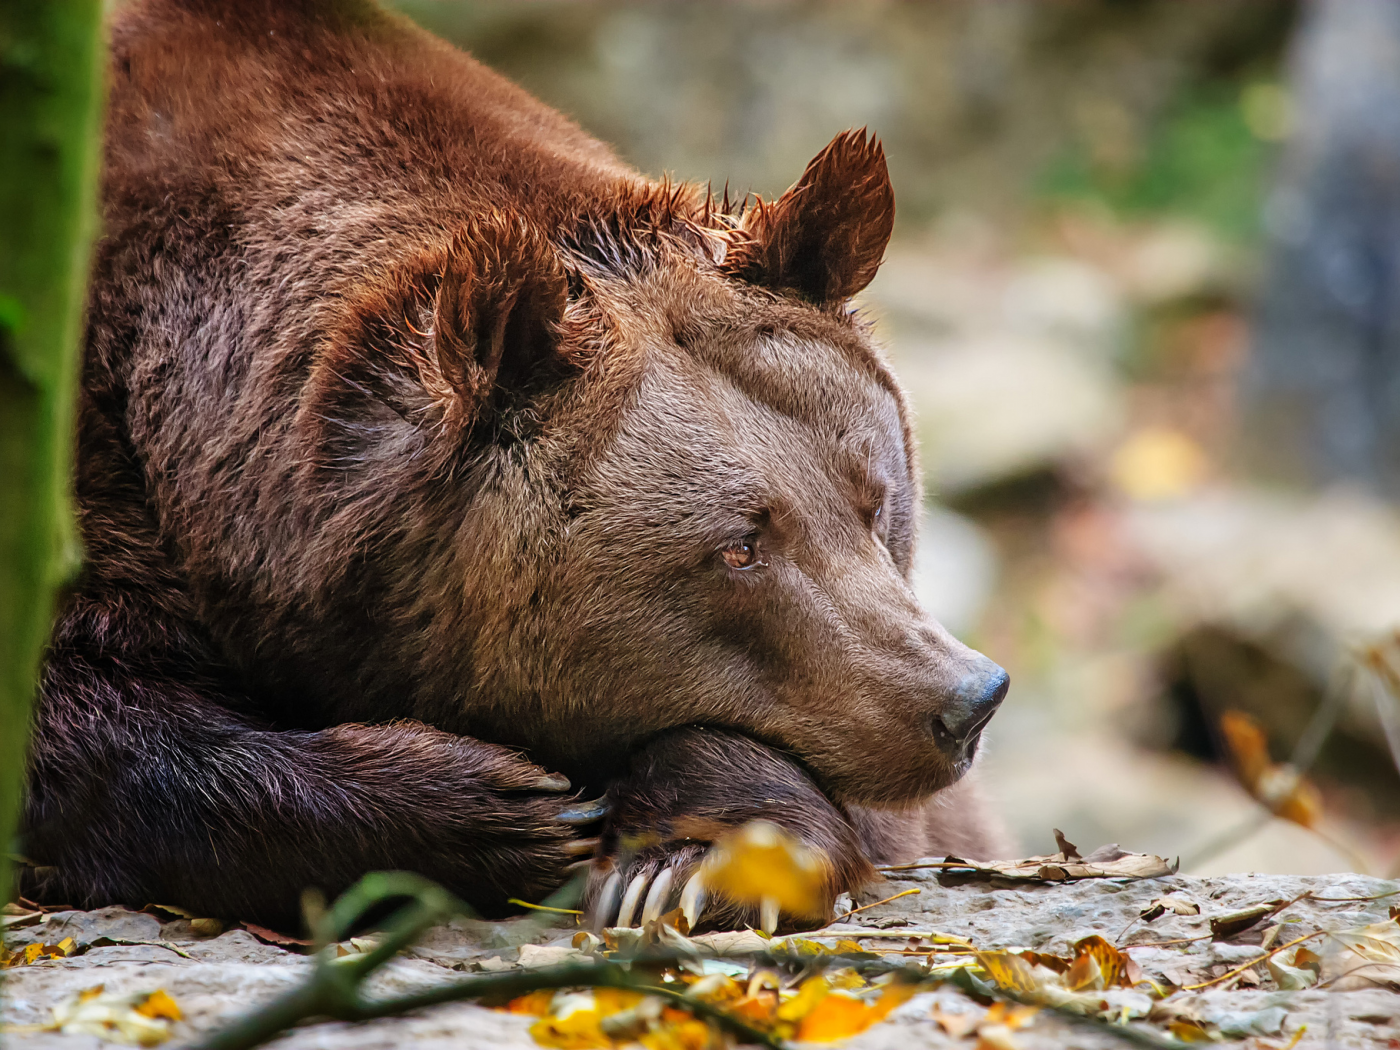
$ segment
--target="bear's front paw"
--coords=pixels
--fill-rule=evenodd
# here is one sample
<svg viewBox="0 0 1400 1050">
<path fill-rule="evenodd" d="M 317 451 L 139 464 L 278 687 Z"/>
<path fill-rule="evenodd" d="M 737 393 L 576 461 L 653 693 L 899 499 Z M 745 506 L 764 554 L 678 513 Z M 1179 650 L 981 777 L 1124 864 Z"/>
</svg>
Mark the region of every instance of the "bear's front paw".
<svg viewBox="0 0 1400 1050">
<path fill-rule="evenodd" d="M 593 928 L 642 925 L 678 907 L 690 928 L 731 929 L 753 926 L 771 933 L 781 922 L 795 926 L 812 917 L 782 916 L 772 901 L 759 905 L 730 899 L 707 884 L 701 862 L 712 844 L 752 821 L 764 821 L 782 828 L 815 857 L 822 874 L 817 911 L 829 914 L 837 894 L 855 890 L 874 875 L 851 821 L 798 766 L 780 753 L 738 734 L 716 730 L 686 729 L 664 734 L 633 758 L 628 776 L 608 787 L 610 809 L 585 897 Z"/>
</svg>

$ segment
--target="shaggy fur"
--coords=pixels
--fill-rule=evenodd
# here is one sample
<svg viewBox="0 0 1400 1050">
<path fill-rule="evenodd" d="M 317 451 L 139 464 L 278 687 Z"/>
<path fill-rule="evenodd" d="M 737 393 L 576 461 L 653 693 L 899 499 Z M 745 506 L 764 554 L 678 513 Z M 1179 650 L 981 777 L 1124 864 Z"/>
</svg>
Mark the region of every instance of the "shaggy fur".
<svg viewBox="0 0 1400 1050">
<path fill-rule="evenodd" d="M 929 849 L 925 802 L 964 773 L 1006 684 L 1000 668 L 958 644 L 920 610 L 907 584 L 919 498 L 907 413 L 896 383 L 843 303 L 875 274 L 894 212 L 882 151 L 861 132 L 837 137 L 787 196 L 737 212 L 695 188 L 648 182 L 559 115 L 441 41 L 357 0 L 141 0 L 121 8 L 113 33 L 102 238 L 93 275 L 82 389 L 77 486 L 88 565 L 54 632 L 37 713 L 25 833 L 30 893 L 81 905 L 160 902 L 291 927 L 304 886 L 337 892 L 370 868 L 420 870 L 488 912 L 555 887 L 590 844 L 558 819 L 565 781 L 615 801 L 598 868 L 635 861 L 607 855 L 632 820 L 704 814 L 710 828 L 764 814 L 831 852 L 844 889 L 881 861 Z M 986 852 L 985 823 L 967 814 L 947 827 L 960 853 Z M 698 743 L 637 777 L 635 761 L 663 739 Z M 763 788 L 778 776 L 792 804 L 770 807 Z"/>
</svg>

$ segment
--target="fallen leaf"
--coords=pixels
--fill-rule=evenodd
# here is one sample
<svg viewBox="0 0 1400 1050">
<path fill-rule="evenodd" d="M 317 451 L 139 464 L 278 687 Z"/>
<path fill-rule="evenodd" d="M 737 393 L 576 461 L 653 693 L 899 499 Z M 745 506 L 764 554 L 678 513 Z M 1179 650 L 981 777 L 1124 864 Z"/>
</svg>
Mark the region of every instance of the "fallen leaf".
<svg viewBox="0 0 1400 1050">
<path fill-rule="evenodd" d="M 0 969 L 32 965 L 50 959 L 62 959 L 73 955 L 77 950 L 77 943 L 71 936 L 55 944 L 41 943 L 31 943 L 20 950 L 13 952 L 0 948 Z"/>
<path fill-rule="evenodd" d="M 1015 1038 L 1011 1029 L 1004 1025 L 984 1025 L 978 1027 L 978 1050 L 1021 1050 L 1019 1042 Z"/>
<path fill-rule="evenodd" d="M 1219 1037 L 1213 1033 L 1200 1021 L 1188 1019 L 1183 1019 L 1172 1022 L 1168 1027 L 1170 1034 L 1185 1043 L 1200 1043 L 1218 1041 Z"/>
<path fill-rule="evenodd" d="M 1300 946 L 1296 951 L 1291 962 L 1285 961 L 1283 956 L 1273 956 L 1266 961 L 1267 969 L 1280 990 L 1300 990 L 1314 986 L 1319 981 L 1321 970 L 1321 958 L 1306 948 Z"/>
<path fill-rule="evenodd" d="M 1200 914 L 1200 905 L 1171 895 L 1159 898 L 1155 898 L 1139 913 L 1139 917 L 1146 922 L 1151 922 L 1168 912 L 1183 916 L 1196 915 Z"/>
<path fill-rule="evenodd" d="M 1400 987 L 1400 918 L 1328 934 L 1329 942 L 1335 950 L 1329 954 L 1326 964 L 1329 979 L 1348 978 L 1337 987 L 1360 987 L 1371 983 Z"/>
<path fill-rule="evenodd" d="M 244 922 L 241 926 L 261 942 L 284 948 L 290 951 L 314 947 L 314 940 L 294 937 L 256 924 Z"/>
<path fill-rule="evenodd" d="M 777 825 L 764 821 L 752 821 L 714 844 L 701 868 L 705 886 L 739 903 L 757 905 L 766 900 L 776 901 L 782 913 L 805 919 L 827 919 L 832 904 L 828 897 L 831 864 L 821 853 L 806 846 Z"/>
<path fill-rule="evenodd" d="M 954 1039 L 959 1039 L 973 1031 L 982 1021 L 982 1014 L 971 1011 L 960 1013 L 945 1013 L 936 1004 L 932 1012 L 932 1016 L 935 1022 L 939 1024 L 947 1035 Z"/>
<path fill-rule="evenodd" d="M 1074 844 L 1070 843 L 1058 827 L 1052 830 L 1058 848 L 1063 859 L 1068 860 L 1083 860 L 1077 848 Z"/>
<path fill-rule="evenodd" d="M 950 875 L 961 877 L 992 878 L 1032 882 L 1060 882 L 1091 878 L 1124 878 L 1139 879 L 1163 877 L 1175 873 L 1178 867 L 1157 856 L 1123 851 L 1114 846 L 1101 848 L 1078 861 L 1065 860 L 1061 855 L 1031 857 L 1021 860 L 986 862 L 973 862 L 950 856 L 943 861 L 926 866 L 942 868 Z M 911 870 L 925 865 L 911 864 L 882 870 Z"/>
<path fill-rule="evenodd" d="M 107 993 L 100 985 L 76 993 L 52 1008 L 52 1021 L 48 1029 L 71 1035 L 92 1035 L 107 1041 L 142 1046 L 156 1046 L 171 1038 L 170 1023 L 180 1019 L 180 1010 L 174 1000 L 162 990 L 129 994 Z"/>
<path fill-rule="evenodd" d="M 859 999 L 840 992 L 834 992 L 823 997 L 800 1022 L 794 1036 L 798 1041 L 819 1042 L 835 1042 L 860 1033 L 880 1021 L 915 993 L 916 987 L 908 985 L 890 985 L 874 1004 L 868 1004 Z"/>
<path fill-rule="evenodd" d="M 1305 827 L 1316 827 L 1322 815 L 1321 797 L 1315 786 L 1290 765 L 1274 763 L 1269 754 L 1266 737 L 1260 723 L 1250 715 L 1237 710 L 1227 710 L 1220 717 L 1220 728 L 1238 778 L 1249 793 L 1279 816 Z"/>
<path fill-rule="evenodd" d="M 999 1024 L 1015 1030 L 1022 1028 L 1030 1022 L 1038 1012 L 1040 1008 L 1029 1005 L 999 1001 L 992 1004 L 988 1010 L 983 1020 L 986 1024 Z"/>
<path fill-rule="evenodd" d="M 1263 920 L 1281 910 L 1291 902 L 1279 898 L 1258 905 L 1210 917 L 1209 924 L 1213 940 L 1226 940 L 1253 927 Z"/>
</svg>

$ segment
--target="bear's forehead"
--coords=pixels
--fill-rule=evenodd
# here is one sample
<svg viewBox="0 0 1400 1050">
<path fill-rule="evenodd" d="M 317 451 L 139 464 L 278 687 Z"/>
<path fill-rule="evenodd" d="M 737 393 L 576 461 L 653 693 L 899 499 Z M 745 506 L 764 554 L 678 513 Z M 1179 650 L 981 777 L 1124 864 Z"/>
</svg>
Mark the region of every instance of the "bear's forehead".
<svg viewBox="0 0 1400 1050">
<path fill-rule="evenodd" d="M 859 482 L 893 484 L 907 469 L 900 404 L 878 368 L 861 360 L 849 346 L 786 330 L 747 332 L 728 330 L 697 338 L 688 346 L 659 346 L 649 353 L 617 432 L 622 447 L 639 455 L 664 454 L 678 461 L 718 462 L 761 469 L 774 463 L 801 464 L 824 475 L 844 474 Z"/>
</svg>

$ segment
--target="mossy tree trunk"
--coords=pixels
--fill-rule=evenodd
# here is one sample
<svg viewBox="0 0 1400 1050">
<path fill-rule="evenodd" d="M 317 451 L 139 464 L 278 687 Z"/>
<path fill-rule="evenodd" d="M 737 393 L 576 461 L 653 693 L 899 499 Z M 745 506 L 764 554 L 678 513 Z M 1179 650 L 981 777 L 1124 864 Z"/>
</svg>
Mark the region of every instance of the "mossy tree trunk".
<svg viewBox="0 0 1400 1050">
<path fill-rule="evenodd" d="M 102 0 L 11 0 L 0 5 L 0 885 L 9 890 L 9 847 L 14 837 L 23 782 L 25 749 L 39 661 L 51 624 L 55 594 L 77 565 L 78 548 L 70 499 L 74 399 L 88 261 L 95 228 L 97 174 L 100 148 L 103 55 Z"/>
</svg>

